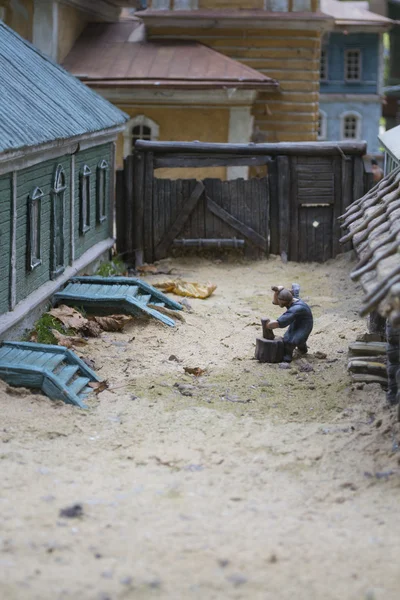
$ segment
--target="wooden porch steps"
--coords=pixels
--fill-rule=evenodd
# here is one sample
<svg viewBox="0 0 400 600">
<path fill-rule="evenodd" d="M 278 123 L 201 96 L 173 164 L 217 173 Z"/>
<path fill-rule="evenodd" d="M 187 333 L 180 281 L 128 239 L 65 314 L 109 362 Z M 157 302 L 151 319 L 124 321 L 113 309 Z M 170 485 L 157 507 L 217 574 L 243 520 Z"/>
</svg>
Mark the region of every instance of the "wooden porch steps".
<svg viewBox="0 0 400 600">
<path fill-rule="evenodd" d="M 77 356 L 70 350 L 63 347 L 29 342 L 4 342 L 0 347 L 0 378 L 12 385 L 39 389 L 52 399 L 57 399 L 86 409 L 84 401 L 92 389 L 88 383 L 101 381 L 97 375 Z"/>
<path fill-rule="evenodd" d="M 174 326 L 176 321 L 148 305 L 166 307 L 172 310 L 182 310 L 182 305 L 169 298 L 159 290 L 139 279 L 126 277 L 114 277 L 84 276 L 72 278 L 67 284 L 65 288 L 55 294 L 54 299 L 56 304 L 78 305 L 89 311 L 99 310 L 109 312 L 124 312 L 134 315 L 149 315 L 169 326 Z"/>
</svg>

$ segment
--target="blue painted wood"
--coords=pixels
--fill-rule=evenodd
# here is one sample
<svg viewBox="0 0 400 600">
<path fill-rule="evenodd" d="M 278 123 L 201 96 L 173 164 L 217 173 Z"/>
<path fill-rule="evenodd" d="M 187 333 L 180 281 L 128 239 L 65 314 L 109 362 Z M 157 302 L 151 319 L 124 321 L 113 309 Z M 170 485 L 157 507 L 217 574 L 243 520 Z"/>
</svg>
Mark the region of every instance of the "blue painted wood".
<svg viewBox="0 0 400 600">
<path fill-rule="evenodd" d="M 14 348 L 7 354 L 6 361 L 8 364 L 12 364 L 16 361 L 19 360 L 17 359 L 23 355 L 23 354 L 24 353 L 19 350 L 20 349 Z"/>
<path fill-rule="evenodd" d="M 171 318 L 148 306 L 148 304 L 166 306 L 174 310 L 182 310 L 182 306 L 169 298 L 155 288 L 137 279 L 122 277 L 109 278 L 97 277 L 79 277 L 71 279 L 63 290 L 55 294 L 55 301 L 59 303 L 76 304 L 81 305 L 87 309 L 94 309 L 98 308 L 121 311 L 136 315 L 143 313 L 153 317 L 169 326 L 174 326 L 175 322 Z"/>
<path fill-rule="evenodd" d="M 181 310 L 183 309 L 182 305 L 167 296 L 158 289 L 143 281 L 137 278 L 123 277 L 111 277 L 89 276 L 83 276 L 81 277 L 75 277 L 70 280 L 72 282 L 77 282 L 96 283 L 101 282 L 106 285 L 114 285 L 117 283 L 138 286 L 141 291 L 149 293 L 156 298 L 166 303 L 165 306 L 174 310 Z"/>
<path fill-rule="evenodd" d="M 0 349 L 0 377 L 12 385 L 39 388 L 52 399 L 60 399 L 68 403 L 84 408 L 83 398 L 92 390 L 87 384 L 91 381 L 100 381 L 97 375 L 78 357 L 70 350 L 62 347 L 26 342 L 4 342 Z"/>
<path fill-rule="evenodd" d="M 57 366 L 64 362 L 64 355 L 60 354 L 50 354 L 48 360 L 42 367 L 49 371 L 55 371 L 53 370 L 57 368 Z"/>
<path fill-rule="evenodd" d="M 57 377 L 63 384 L 67 385 L 75 374 L 79 371 L 79 367 L 76 365 L 66 365 L 61 368 L 61 370 L 56 373 Z"/>
<path fill-rule="evenodd" d="M 379 66 L 379 33 L 366 33 L 362 32 L 347 34 L 346 35 L 340 32 L 334 32 L 329 34 L 329 42 L 327 47 L 328 59 L 327 81 L 321 81 L 320 86 L 320 93 L 375 94 L 377 93 Z M 359 49 L 361 53 L 362 76 L 360 81 L 349 82 L 345 81 L 345 50 Z"/>
<path fill-rule="evenodd" d="M 69 390 L 78 395 L 82 390 L 86 387 L 90 380 L 88 378 L 82 377 L 78 377 L 78 378 L 73 381 L 73 382 L 69 384 Z"/>
<path fill-rule="evenodd" d="M 116 297 L 94 297 L 90 299 L 84 298 L 78 295 L 63 294 L 61 292 L 56 295 L 58 301 L 68 304 L 77 305 L 82 305 L 85 309 L 95 311 L 100 308 L 109 310 L 111 312 L 124 312 L 135 315 L 146 315 L 151 316 L 169 326 L 174 327 L 175 323 L 171 318 L 139 302 L 136 298 L 120 296 Z"/>
<path fill-rule="evenodd" d="M 9 347 L 21 349 L 35 349 L 55 354 L 60 354 L 64 355 L 64 359 L 70 364 L 74 364 L 78 365 L 83 373 L 92 380 L 97 381 L 101 381 L 94 371 L 87 366 L 74 352 L 62 346 L 40 344 L 32 342 L 13 342 L 7 341 L 3 343 L 3 347 Z"/>
<path fill-rule="evenodd" d="M 151 298 L 151 294 L 146 294 L 148 295 L 138 295 L 136 298 L 139 302 L 145 305 L 147 305 L 149 302 Z"/>
</svg>

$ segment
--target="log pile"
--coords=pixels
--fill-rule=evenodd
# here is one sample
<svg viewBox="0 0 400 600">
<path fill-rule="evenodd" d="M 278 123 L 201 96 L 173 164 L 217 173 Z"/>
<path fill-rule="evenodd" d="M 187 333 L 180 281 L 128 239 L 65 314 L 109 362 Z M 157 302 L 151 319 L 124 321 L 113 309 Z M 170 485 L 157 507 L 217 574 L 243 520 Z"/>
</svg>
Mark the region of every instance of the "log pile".
<svg viewBox="0 0 400 600">
<path fill-rule="evenodd" d="M 387 386 L 386 346 L 385 342 L 369 341 L 364 342 L 358 341 L 349 345 L 349 355 L 348 370 L 350 371 L 353 382 L 378 383 L 386 388 Z"/>
</svg>

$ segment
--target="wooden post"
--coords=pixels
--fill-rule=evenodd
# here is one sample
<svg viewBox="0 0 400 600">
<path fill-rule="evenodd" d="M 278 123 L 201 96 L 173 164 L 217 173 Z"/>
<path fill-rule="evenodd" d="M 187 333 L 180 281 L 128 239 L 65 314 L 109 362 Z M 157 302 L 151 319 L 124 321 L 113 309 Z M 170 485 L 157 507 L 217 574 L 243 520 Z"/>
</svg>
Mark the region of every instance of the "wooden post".
<svg viewBox="0 0 400 600">
<path fill-rule="evenodd" d="M 143 239 L 144 217 L 144 166 L 144 152 L 136 152 L 133 156 L 133 189 L 134 233 L 134 246 L 132 249 L 135 255 L 135 267 L 143 265 L 143 256 L 144 246 Z"/>
<path fill-rule="evenodd" d="M 268 225 L 270 236 L 270 252 L 273 254 L 279 254 L 279 210 L 278 187 L 277 160 L 273 160 L 268 165 L 268 177 L 267 175 L 269 191 L 269 214 Z"/>
<path fill-rule="evenodd" d="M 133 237 L 134 219 L 134 207 L 133 184 L 133 156 L 130 155 L 124 159 L 124 200 L 125 208 L 123 212 L 125 216 L 125 225 L 126 259 L 129 262 L 133 262 L 133 257 L 134 241 Z"/>
<path fill-rule="evenodd" d="M 334 179 L 334 197 L 333 212 L 332 235 L 332 257 L 335 257 L 338 253 L 343 252 L 339 242 L 341 235 L 340 225 L 337 218 L 343 213 L 342 208 L 342 163 L 351 161 L 345 161 L 339 157 L 334 157 L 332 161 L 332 167 Z"/>
<path fill-rule="evenodd" d="M 285 253 L 287 257 L 289 253 L 289 230 L 290 226 L 289 209 L 290 178 L 289 169 L 289 160 L 288 156 L 277 156 L 278 199 L 279 221 L 279 254 Z"/>
<path fill-rule="evenodd" d="M 115 193 L 116 201 L 116 246 L 118 255 L 123 255 L 124 259 L 127 251 L 126 242 L 126 216 L 125 212 L 126 206 L 124 191 L 124 170 L 119 168 L 116 172 L 116 189 Z"/>
<path fill-rule="evenodd" d="M 146 152 L 144 159 L 144 178 L 143 201 L 144 204 L 143 209 L 144 221 L 143 234 L 143 240 L 144 260 L 149 263 L 153 262 L 154 258 L 153 226 L 153 179 L 154 175 L 153 152 Z"/>
</svg>

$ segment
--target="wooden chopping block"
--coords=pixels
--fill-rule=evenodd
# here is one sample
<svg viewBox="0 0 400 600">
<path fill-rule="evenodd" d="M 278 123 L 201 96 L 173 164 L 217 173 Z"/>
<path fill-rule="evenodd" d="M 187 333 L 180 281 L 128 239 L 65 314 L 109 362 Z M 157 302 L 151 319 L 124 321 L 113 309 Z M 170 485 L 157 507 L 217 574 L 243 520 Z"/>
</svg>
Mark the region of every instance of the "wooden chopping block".
<svg viewBox="0 0 400 600">
<path fill-rule="evenodd" d="M 283 339 L 280 337 L 276 337 L 272 340 L 259 337 L 256 340 L 255 358 L 260 362 L 267 363 L 278 363 L 282 362 L 284 354 L 284 348 Z"/>
</svg>

